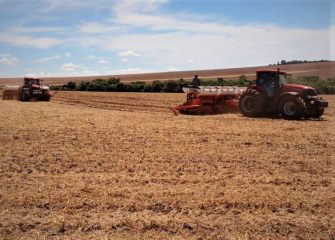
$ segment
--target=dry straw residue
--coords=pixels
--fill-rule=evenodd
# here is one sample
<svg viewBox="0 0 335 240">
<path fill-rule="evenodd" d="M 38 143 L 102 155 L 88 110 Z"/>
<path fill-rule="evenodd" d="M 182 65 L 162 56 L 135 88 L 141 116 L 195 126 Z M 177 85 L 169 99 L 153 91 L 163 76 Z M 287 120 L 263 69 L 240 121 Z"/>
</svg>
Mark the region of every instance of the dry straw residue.
<svg viewBox="0 0 335 240">
<path fill-rule="evenodd" d="M 330 106 L 325 113 L 322 120 L 292 121 L 266 118 L 245 118 L 237 113 L 204 116 L 174 115 L 168 108 L 184 101 L 185 94 L 145 94 L 62 92 L 49 102 L 38 102 L 0 101 L 1 120 L 0 125 L 1 162 L 0 175 L 0 238 L 7 239 L 335 239 L 335 210 L 334 162 L 335 134 L 333 130 L 335 119 L 335 96 L 324 96 Z"/>
</svg>

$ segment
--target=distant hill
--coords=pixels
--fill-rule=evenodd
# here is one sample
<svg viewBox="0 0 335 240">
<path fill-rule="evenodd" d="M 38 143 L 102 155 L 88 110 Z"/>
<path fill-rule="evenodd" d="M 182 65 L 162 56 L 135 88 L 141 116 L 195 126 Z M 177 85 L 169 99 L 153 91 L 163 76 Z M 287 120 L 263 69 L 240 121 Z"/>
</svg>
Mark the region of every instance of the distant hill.
<svg viewBox="0 0 335 240">
<path fill-rule="evenodd" d="M 205 70 L 182 71 L 174 72 L 149 73 L 141 74 L 118 75 L 81 77 L 48 78 L 43 78 L 46 85 L 61 85 L 71 81 L 74 82 L 91 81 L 99 78 L 107 80 L 110 78 L 120 78 L 121 82 L 127 83 L 137 81 L 142 81 L 151 82 L 155 80 L 165 81 L 168 80 L 178 80 L 181 78 L 188 80 L 192 79 L 196 73 L 200 79 L 213 80 L 217 80 L 217 78 L 222 78 L 226 80 L 236 80 L 239 76 L 244 75 L 250 80 L 255 79 L 255 71 L 258 69 L 275 69 L 279 68 L 291 74 L 293 79 L 294 79 L 300 76 L 319 76 L 321 80 L 326 80 L 329 78 L 335 77 L 335 61 L 331 62 L 303 63 L 296 64 L 282 65 L 262 66 L 242 68 L 223 69 Z M 24 76 L 21 78 L 0 78 L 0 88 L 7 84 L 21 84 L 23 80 Z"/>
</svg>

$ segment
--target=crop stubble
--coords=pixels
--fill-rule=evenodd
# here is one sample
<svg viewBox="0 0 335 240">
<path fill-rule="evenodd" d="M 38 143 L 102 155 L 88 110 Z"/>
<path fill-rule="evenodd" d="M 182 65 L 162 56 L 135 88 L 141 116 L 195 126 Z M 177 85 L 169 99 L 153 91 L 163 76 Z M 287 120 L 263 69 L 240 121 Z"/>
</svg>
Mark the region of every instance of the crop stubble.
<svg viewBox="0 0 335 240">
<path fill-rule="evenodd" d="M 257 119 L 244 118 L 240 113 L 201 116 L 175 115 L 167 108 L 184 101 L 185 94 L 102 93 L 61 92 L 49 102 L 38 102 L 0 101 L 1 118 L 0 127 L 1 139 L 0 238 L 7 239 L 102 239 L 141 239 L 145 238 L 164 239 L 288 239 L 335 239 L 334 147 L 335 96 L 324 96 L 331 103 L 322 120 L 294 121 L 267 118 Z"/>
</svg>

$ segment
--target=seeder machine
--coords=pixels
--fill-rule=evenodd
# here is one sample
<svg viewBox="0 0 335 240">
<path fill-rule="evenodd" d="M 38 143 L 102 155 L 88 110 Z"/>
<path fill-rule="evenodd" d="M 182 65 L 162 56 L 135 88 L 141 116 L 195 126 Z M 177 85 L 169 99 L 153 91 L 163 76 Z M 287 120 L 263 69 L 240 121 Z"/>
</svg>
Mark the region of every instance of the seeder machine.
<svg viewBox="0 0 335 240">
<path fill-rule="evenodd" d="M 187 95 L 187 99 L 185 103 L 179 106 L 171 107 L 171 110 L 177 115 L 178 113 L 189 114 L 201 114 L 220 113 L 229 112 L 234 110 L 238 110 L 238 103 L 240 97 L 247 88 L 246 87 L 224 86 L 205 86 L 193 87 L 184 87 L 183 90 Z"/>
</svg>

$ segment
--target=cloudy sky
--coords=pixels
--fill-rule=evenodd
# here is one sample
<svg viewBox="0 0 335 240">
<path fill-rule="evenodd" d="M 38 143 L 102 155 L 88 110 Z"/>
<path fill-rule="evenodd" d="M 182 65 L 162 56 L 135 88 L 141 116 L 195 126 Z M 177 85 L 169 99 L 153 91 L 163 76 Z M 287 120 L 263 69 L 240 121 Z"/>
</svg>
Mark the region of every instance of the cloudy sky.
<svg viewBox="0 0 335 240">
<path fill-rule="evenodd" d="M 0 0 L 0 77 L 18 77 L 31 76 L 38 77 L 87 76 L 158 72 L 244 67 L 273 64 L 281 60 L 335 60 L 335 0 L 93 0 Z"/>
</svg>

